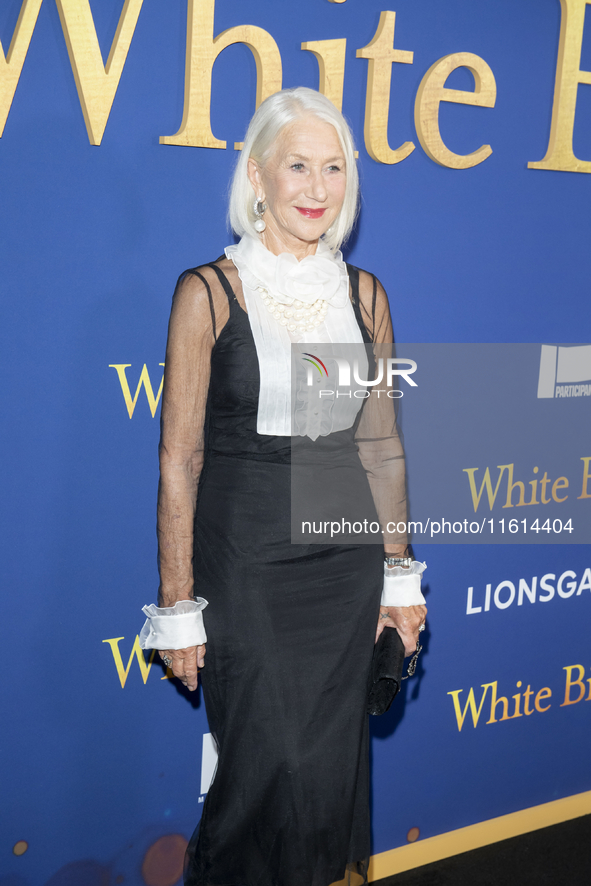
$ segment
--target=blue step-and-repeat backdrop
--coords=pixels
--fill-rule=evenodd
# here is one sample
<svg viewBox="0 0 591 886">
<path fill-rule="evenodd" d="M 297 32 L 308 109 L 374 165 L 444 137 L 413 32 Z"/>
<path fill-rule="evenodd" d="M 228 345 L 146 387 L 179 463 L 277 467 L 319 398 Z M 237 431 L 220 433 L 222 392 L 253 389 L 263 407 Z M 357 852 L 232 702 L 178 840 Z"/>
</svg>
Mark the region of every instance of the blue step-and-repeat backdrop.
<svg viewBox="0 0 591 886">
<path fill-rule="evenodd" d="M 143 605 L 155 600 L 157 585 L 155 523 L 158 423 L 168 313 L 174 283 L 181 270 L 217 258 L 232 239 L 224 219 L 228 180 L 256 100 L 285 86 L 321 87 L 349 118 L 358 144 L 363 200 L 359 226 L 346 251 L 348 261 L 377 273 L 388 291 L 399 342 L 528 343 L 531 359 L 522 387 L 536 424 L 532 452 L 511 450 L 502 431 L 504 397 L 514 402 L 516 378 L 500 363 L 495 383 L 468 385 L 479 419 L 492 429 L 480 456 L 456 464 L 466 495 L 498 531 L 502 519 L 539 517 L 537 544 L 457 544 L 416 542 L 415 554 L 428 562 L 429 631 L 419 672 L 388 715 L 372 722 L 373 853 L 590 790 L 589 730 L 591 726 L 591 558 L 587 539 L 554 528 L 591 511 L 591 435 L 584 433 L 591 407 L 590 333 L 591 201 L 591 4 L 581 0 L 399 0 L 390 8 L 377 0 L 4 0 L 0 5 L 0 195 L 2 315 L 2 543 L 3 769 L 0 886 L 175 886 L 185 840 L 194 828 L 216 764 L 200 692 L 189 697 L 137 643 Z M 426 417 L 416 438 L 437 448 L 439 430 Z M 455 370 L 442 362 L 442 372 L 451 390 Z M 439 493 L 436 519 L 447 518 Z"/>
</svg>

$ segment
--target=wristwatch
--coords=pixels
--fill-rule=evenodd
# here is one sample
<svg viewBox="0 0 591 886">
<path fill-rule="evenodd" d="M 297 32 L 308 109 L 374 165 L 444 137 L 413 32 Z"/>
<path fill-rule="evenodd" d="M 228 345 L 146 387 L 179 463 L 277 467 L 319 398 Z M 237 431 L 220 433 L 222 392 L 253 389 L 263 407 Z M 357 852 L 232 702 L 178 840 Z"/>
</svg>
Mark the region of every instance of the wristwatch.
<svg viewBox="0 0 591 886">
<path fill-rule="evenodd" d="M 384 558 L 386 566 L 390 568 L 392 567 L 399 566 L 407 568 L 414 562 L 414 557 L 393 557 L 385 556 Z"/>
</svg>

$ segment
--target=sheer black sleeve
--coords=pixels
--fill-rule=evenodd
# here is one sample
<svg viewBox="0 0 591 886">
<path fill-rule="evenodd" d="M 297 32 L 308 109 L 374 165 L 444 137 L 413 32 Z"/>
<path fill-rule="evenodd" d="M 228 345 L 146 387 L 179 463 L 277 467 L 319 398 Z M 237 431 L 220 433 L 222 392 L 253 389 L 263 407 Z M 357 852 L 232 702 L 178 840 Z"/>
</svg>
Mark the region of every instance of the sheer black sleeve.
<svg viewBox="0 0 591 886">
<path fill-rule="evenodd" d="M 178 600 L 189 599 L 193 591 L 193 527 L 198 483 L 204 456 L 204 424 L 209 383 L 211 354 L 216 338 L 227 319 L 228 311 L 227 301 L 211 268 L 199 268 L 184 273 L 179 280 L 174 294 L 168 333 L 162 398 L 161 435 L 159 449 L 160 473 L 157 510 L 157 526 L 160 578 L 159 605 L 172 606 Z"/>
<path fill-rule="evenodd" d="M 384 531 L 384 542 L 386 550 L 393 553 L 402 553 L 407 545 L 406 521 L 407 515 L 406 481 L 404 452 L 397 426 L 395 408 L 396 400 L 387 394 L 393 390 L 393 385 L 388 385 L 384 382 L 371 388 L 370 397 L 366 400 L 357 433 L 357 442 L 362 463 L 366 471 L 380 522 Z M 359 301 L 362 318 L 374 344 L 373 348 L 376 360 L 382 359 L 385 365 L 387 359 L 394 356 L 392 324 L 388 299 L 384 289 L 376 277 L 360 270 L 359 279 Z"/>
</svg>

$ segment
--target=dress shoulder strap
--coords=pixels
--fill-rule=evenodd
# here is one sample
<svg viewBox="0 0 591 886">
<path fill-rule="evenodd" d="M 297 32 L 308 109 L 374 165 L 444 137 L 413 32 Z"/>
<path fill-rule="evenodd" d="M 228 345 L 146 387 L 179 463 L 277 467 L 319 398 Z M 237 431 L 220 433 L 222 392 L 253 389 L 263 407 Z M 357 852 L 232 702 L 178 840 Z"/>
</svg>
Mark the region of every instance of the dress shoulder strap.
<svg viewBox="0 0 591 886">
<path fill-rule="evenodd" d="M 204 284 L 207 294 L 211 318 L 214 341 L 217 340 L 216 321 L 215 312 L 211 288 L 206 278 L 201 274 L 197 268 L 192 268 L 183 272 L 177 282 L 177 289 L 184 279 L 189 275 L 196 277 Z"/>
<path fill-rule="evenodd" d="M 372 340 L 362 316 L 359 294 L 359 269 L 351 264 L 346 263 L 347 270 L 351 287 L 352 303 L 356 319 L 364 340 L 369 344 Z M 375 317 L 375 309 L 376 293 L 377 285 L 374 277 L 374 287 L 372 312 Z"/>
<path fill-rule="evenodd" d="M 359 269 L 351 264 L 346 263 L 347 272 L 348 274 L 352 292 L 352 301 L 354 306 L 358 305 L 359 301 Z"/>
<path fill-rule="evenodd" d="M 236 300 L 236 296 L 232 287 L 228 279 L 215 262 L 206 264 L 206 266 L 211 268 L 216 274 L 227 296 L 230 307 L 232 307 L 232 302 Z M 215 261 L 219 261 L 226 256 L 221 256 Z"/>
<path fill-rule="evenodd" d="M 196 277 L 202 282 L 206 290 L 211 318 L 214 341 L 217 341 L 217 327 L 214 300 L 210 283 L 205 276 L 199 271 L 208 266 L 214 271 L 227 297 L 231 313 L 233 302 L 236 302 L 236 297 L 231 285 L 227 277 L 214 262 L 210 262 L 195 268 L 188 269 L 181 274 L 177 283 L 177 288 L 188 275 Z M 221 261 L 225 256 L 222 256 L 215 261 Z"/>
</svg>

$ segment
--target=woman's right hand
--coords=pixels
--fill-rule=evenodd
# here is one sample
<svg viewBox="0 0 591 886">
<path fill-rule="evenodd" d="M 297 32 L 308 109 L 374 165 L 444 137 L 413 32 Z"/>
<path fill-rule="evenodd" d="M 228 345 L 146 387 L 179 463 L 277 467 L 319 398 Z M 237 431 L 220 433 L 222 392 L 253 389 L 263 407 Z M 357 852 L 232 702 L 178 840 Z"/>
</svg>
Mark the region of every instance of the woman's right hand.
<svg viewBox="0 0 591 886">
<path fill-rule="evenodd" d="M 206 647 L 204 644 L 183 649 L 173 650 L 162 650 L 158 653 L 163 660 L 165 656 L 172 660 L 170 667 L 175 677 L 179 679 L 191 691 L 196 691 L 198 683 L 198 673 L 199 669 L 204 667 L 204 659 L 206 651 Z"/>
</svg>

